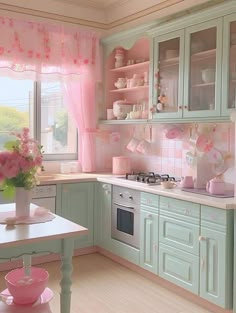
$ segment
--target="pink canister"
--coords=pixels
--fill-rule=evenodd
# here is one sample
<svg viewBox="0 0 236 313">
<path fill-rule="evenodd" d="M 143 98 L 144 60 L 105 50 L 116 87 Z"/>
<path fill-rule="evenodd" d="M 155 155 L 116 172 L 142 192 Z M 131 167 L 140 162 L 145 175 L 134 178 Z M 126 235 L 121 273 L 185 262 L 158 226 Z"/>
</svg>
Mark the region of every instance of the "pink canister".
<svg viewBox="0 0 236 313">
<path fill-rule="evenodd" d="M 130 158 L 125 156 L 117 156 L 112 158 L 112 173 L 118 175 L 123 175 L 131 172 L 131 165 Z"/>
</svg>

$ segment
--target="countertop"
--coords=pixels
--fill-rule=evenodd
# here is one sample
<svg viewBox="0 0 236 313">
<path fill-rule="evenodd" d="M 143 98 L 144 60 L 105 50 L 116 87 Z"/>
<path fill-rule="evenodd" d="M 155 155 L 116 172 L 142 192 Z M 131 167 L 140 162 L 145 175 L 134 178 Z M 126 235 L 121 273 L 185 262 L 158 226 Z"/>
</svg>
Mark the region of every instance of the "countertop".
<svg viewBox="0 0 236 313">
<path fill-rule="evenodd" d="M 180 187 L 177 187 L 173 189 L 164 189 L 161 185 L 151 186 L 137 182 L 129 181 L 120 179 L 117 175 L 115 176 L 110 173 L 82 173 L 60 174 L 45 174 L 46 175 L 41 175 L 40 182 L 41 185 L 49 184 L 81 182 L 98 181 L 110 184 L 124 187 L 155 194 L 169 197 L 181 200 L 184 200 L 201 204 L 211 206 L 222 209 L 236 209 L 236 197 L 226 198 L 220 198 L 204 195 L 197 194 L 189 192 L 182 191 Z"/>
</svg>

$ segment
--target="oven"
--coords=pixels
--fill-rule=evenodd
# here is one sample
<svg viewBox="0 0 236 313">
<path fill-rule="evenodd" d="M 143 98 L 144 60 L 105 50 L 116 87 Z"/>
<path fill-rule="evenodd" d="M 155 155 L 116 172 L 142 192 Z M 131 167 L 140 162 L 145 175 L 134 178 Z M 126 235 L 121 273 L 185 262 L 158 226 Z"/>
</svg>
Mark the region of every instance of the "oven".
<svg viewBox="0 0 236 313">
<path fill-rule="evenodd" d="M 140 192 L 135 190 L 117 186 L 113 186 L 113 195 L 112 197 L 113 201 L 112 205 L 111 224 L 111 234 L 112 238 L 137 248 L 139 249 L 140 244 L 139 243 L 139 238 L 140 216 Z"/>
</svg>

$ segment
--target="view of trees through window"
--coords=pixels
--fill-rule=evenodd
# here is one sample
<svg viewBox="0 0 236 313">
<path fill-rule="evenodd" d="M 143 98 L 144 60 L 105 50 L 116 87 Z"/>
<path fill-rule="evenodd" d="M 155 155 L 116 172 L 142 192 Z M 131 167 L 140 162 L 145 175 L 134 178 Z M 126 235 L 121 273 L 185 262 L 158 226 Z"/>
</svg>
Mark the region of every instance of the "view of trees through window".
<svg viewBox="0 0 236 313">
<path fill-rule="evenodd" d="M 3 148 L 4 144 L 9 138 L 9 132 L 19 130 L 23 127 L 29 127 L 33 135 L 41 141 L 46 155 L 60 155 L 66 158 L 65 154 L 68 155 L 77 155 L 77 133 L 75 125 L 69 116 L 63 100 L 63 93 L 60 83 L 36 83 L 30 80 L 15 80 L 8 78 L 4 78 L 0 77 L 0 83 L 1 87 L 0 96 L 0 150 Z"/>
</svg>

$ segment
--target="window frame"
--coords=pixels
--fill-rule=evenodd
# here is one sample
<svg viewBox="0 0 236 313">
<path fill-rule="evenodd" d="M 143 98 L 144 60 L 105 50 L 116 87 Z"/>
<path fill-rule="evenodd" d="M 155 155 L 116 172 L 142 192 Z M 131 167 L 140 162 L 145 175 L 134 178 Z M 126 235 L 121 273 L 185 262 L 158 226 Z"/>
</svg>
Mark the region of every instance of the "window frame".
<svg viewBox="0 0 236 313">
<path fill-rule="evenodd" d="M 41 89 L 42 91 L 41 85 L 41 81 L 33 81 L 33 103 L 32 107 L 29 111 L 29 129 L 31 130 L 33 138 L 37 139 L 42 145 L 41 140 L 41 104 L 42 100 Z M 43 153 L 43 160 L 46 161 L 62 161 L 71 160 L 75 161 L 78 160 L 78 129 L 76 129 L 76 153 Z"/>
<path fill-rule="evenodd" d="M 34 84 L 34 101 L 35 101 L 34 105 L 35 109 L 34 120 L 34 136 L 41 144 L 41 82 L 39 81 L 35 81 Z M 76 149 L 77 153 L 69 153 L 61 154 L 63 153 L 57 154 L 55 153 L 51 154 L 43 153 L 43 157 L 44 161 L 55 161 L 59 160 L 63 161 L 70 160 L 78 160 L 78 129 L 76 132 Z"/>
</svg>

